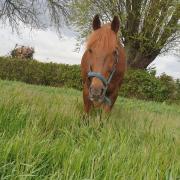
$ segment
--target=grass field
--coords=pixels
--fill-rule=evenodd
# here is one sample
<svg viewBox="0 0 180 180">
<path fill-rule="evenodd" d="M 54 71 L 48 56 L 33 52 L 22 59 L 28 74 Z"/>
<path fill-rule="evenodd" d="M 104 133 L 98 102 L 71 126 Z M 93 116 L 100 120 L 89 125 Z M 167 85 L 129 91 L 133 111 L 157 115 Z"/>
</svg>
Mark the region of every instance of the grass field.
<svg viewBox="0 0 180 180">
<path fill-rule="evenodd" d="M 121 98 L 118 99 L 110 117 L 99 112 L 93 112 L 90 118 L 84 118 L 82 108 L 82 103 L 81 92 L 72 89 L 62 88 L 54 88 L 28 85 L 21 83 L 6 81 L 0 81 L 0 179 L 62 179 L 72 180 L 77 179 L 99 179 L 97 180 L 130 179 L 165 180 L 172 179 L 180 179 L 180 106 L 174 105 L 168 105 L 160 103 L 140 101 Z"/>
</svg>

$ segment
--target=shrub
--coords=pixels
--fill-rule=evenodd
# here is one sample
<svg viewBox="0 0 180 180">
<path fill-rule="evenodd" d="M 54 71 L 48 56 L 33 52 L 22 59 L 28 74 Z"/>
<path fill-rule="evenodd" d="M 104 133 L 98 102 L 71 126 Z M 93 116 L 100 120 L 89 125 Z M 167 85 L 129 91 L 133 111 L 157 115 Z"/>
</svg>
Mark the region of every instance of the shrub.
<svg viewBox="0 0 180 180">
<path fill-rule="evenodd" d="M 180 79 L 177 79 L 175 83 L 176 83 L 176 94 L 174 95 L 176 95 L 174 100 L 172 101 L 175 102 L 178 104 L 180 104 Z"/>
<path fill-rule="evenodd" d="M 132 97 L 140 99 L 148 100 L 163 101 L 167 100 L 174 89 L 173 90 L 169 89 L 169 88 L 165 83 L 161 81 L 161 79 L 155 77 L 155 75 L 151 73 L 149 73 L 143 70 L 129 70 L 126 74 L 123 85 L 122 86 L 120 91 L 120 95 L 127 97 Z"/>
<path fill-rule="evenodd" d="M 82 86 L 81 85 L 80 69 L 78 65 L 71 65 L 73 66 L 63 64 L 49 63 L 42 63 L 34 60 L 30 61 L 24 61 L 19 59 L 1 58 L 0 59 L 0 77 L 1 79 L 12 80 L 21 81 L 32 84 L 51 86 L 59 87 L 64 86 L 75 88 L 80 90 Z"/>
<path fill-rule="evenodd" d="M 172 77 L 167 75 L 164 73 L 159 77 L 159 79 L 163 85 L 164 86 L 166 87 L 166 91 L 164 91 L 164 96 L 168 98 L 166 99 L 176 100 L 177 98 L 178 90 L 177 92 L 177 87 L 178 87 Z"/>
<path fill-rule="evenodd" d="M 18 47 L 17 43 L 15 47 L 11 52 L 10 51 L 11 56 L 15 58 L 28 59 L 33 59 L 33 55 L 35 51 L 34 52 L 34 48 L 26 46 L 20 46 Z"/>
</svg>

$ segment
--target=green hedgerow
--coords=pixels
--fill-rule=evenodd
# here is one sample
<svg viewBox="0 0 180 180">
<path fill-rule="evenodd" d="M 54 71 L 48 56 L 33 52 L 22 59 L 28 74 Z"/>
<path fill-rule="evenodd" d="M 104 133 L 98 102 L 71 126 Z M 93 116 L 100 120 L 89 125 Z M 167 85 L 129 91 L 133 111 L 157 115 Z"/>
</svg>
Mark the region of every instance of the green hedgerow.
<svg viewBox="0 0 180 180">
<path fill-rule="evenodd" d="M 69 65 L 53 63 L 45 63 L 39 62 L 34 60 L 28 61 L 17 59 L 8 58 L 0 57 L 0 78 L 2 79 L 20 81 L 25 82 L 31 84 L 43 85 L 47 86 L 62 87 L 62 86 L 69 87 L 80 90 L 82 90 L 82 81 L 80 73 L 80 65 Z M 180 85 L 179 81 L 175 82 L 171 77 L 164 74 L 159 77 L 155 77 L 155 72 L 150 72 L 143 70 L 128 70 L 126 74 L 121 88 L 119 94 L 125 97 L 142 99 L 146 100 L 161 101 L 159 102 L 168 101 L 180 101 Z"/>
</svg>

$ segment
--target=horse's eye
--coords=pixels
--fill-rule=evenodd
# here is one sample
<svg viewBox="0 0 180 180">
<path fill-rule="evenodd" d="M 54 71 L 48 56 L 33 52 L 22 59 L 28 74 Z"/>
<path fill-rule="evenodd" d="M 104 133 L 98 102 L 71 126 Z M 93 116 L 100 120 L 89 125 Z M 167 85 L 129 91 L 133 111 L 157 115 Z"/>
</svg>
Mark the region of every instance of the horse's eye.
<svg viewBox="0 0 180 180">
<path fill-rule="evenodd" d="M 116 62 L 115 63 L 119 62 L 118 61 L 118 59 L 119 53 L 117 48 L 115 51 L 114 49 L 113 55 L 115 59 Z"/>
<path fill-rule="evenodd" d="M 108 69 L 108 73 L 111 73 L 113 71 L 110 69 Z"/>
<path fill-rule="evenodd" d="M 90 65 L 89 68 L 90 71 L 92 71 L 92 65 Z"/>
<path fill-rule="evenodd" d="M 92 53 L 92 49 L 88 49 L 89 52 Z"/>
<path fill-rule="evenodd" d="M 118 54 L 117 50 L 114 50 L 113 53 L 114 56 L 117 56 Z"/>
</svg>

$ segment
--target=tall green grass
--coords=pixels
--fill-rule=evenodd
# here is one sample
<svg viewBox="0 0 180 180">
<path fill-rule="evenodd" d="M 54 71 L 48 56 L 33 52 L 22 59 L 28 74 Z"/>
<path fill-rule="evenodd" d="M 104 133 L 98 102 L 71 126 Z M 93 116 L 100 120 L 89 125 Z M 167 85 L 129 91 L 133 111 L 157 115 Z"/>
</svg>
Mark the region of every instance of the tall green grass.
<svg viewBox="0 0 180 180">
<path fill-rule="evenodd" d="M 129 99 L 119 98 L 110 116 L 104 114 L 99 111 L 94 111 L 90 117 L 83 116 L 81 92 L 75 90 L 64 88 L 52 88 L 40 86 L 34 86 L 21 83 L 6 81 L 0 81 L 0 179 L 68 179 L 98 179 L 100 180 L 105 179 L 109 180 L 118 179 L 180 179 L 180 107 L 176 105 L 169 105 L 152 102 L 147 102 Z"/>
</svg>

